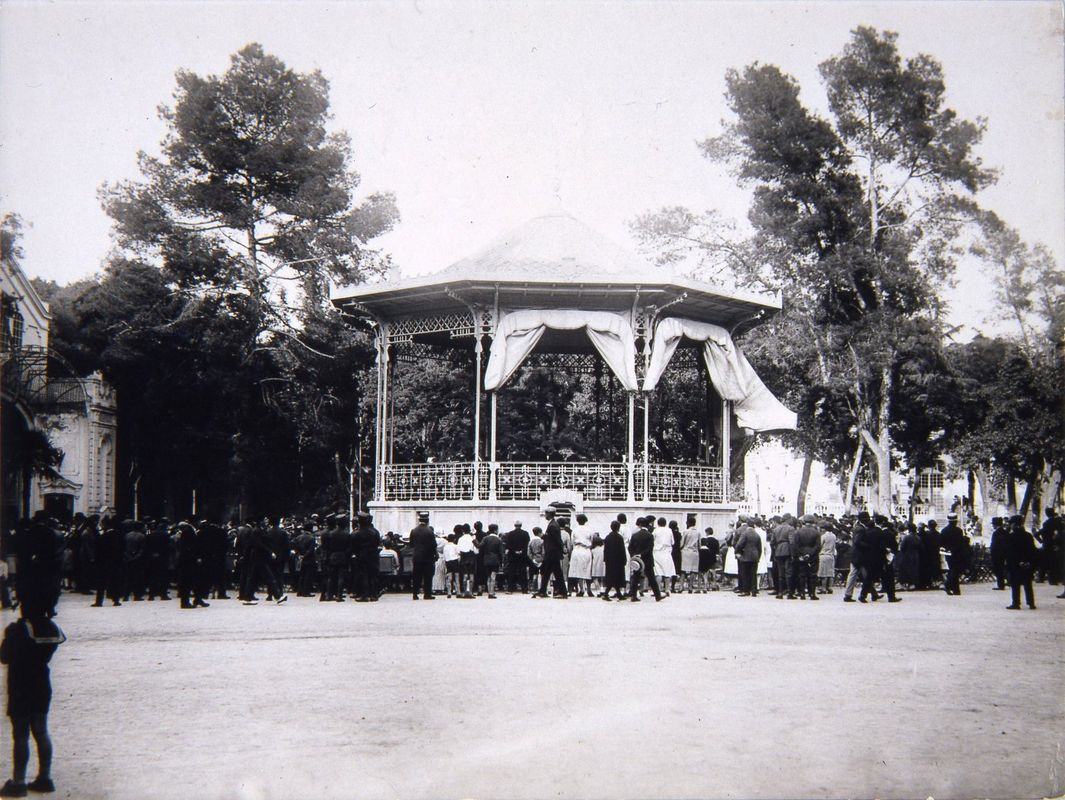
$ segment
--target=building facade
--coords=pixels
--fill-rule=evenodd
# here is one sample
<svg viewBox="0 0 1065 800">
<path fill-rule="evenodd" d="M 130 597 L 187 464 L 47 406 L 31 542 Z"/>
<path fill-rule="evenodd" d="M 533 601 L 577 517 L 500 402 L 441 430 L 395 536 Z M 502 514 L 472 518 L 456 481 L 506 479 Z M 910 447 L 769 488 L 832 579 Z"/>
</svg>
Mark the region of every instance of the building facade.
<svg viewBox="0 0 1065 800">
<path fill-rule="evenodd" d="M 47 306 L 19 266 L 8 258 L 0 262 L 0 396 L 2 404 L 0 511 L 4 528 L 42 509 L 61 519 L 68 519 L 75 513 L 110 513 L 115 502 L 115 478 L 117 407 L 113 390 L 98 373 L 86 378 L 79 377 L 68 363 L 49 346 L 50 313 Z M 57 464 L 48 456 L 57 452 L 63 455 Z"/>
</svg>

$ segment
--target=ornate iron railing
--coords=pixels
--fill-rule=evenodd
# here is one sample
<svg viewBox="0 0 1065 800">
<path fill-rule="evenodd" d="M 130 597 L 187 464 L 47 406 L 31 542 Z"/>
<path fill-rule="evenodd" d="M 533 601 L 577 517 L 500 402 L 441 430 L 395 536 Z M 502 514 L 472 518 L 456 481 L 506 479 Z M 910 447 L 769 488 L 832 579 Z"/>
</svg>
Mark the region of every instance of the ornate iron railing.
<svg viewBox="0 0 1065 800">
<path fill-rule="evenodd" d="M 445 462 L 420 464 L 393 464 L 381 465 L 384 500 L 410 501 L 470 500 L 474 497 L 475 464 L 467 462 Z"/>
<path fill-rule="evenodd" d="M 498 466 L 496 477 L 496 498 L 502 500 L 537 500 L 542 492 L 557 489 L 568 489 L 581 492 L 587 501 L 624 501 L 627 496 L 627 466 L 622 463 L 576 462 L 502 462 Z"/>
<path fill-rule="evenodd" d="M 543 492 L 564 489 L 580 492 L 587 502 L 625 502 L 629 497 L 629 469 L 628 464 L 615 462 L 500 462 L 495 465 L 494 482 L 492 478 L 493 465 L 488 462 L 445 462 L 420 464 L 385 464 L 380 469 L 380 499 L 386 501 L 435 501 L 466 500 L 537 501 Z M 636 463 L 633 467 L 633 501 L 678 503 L 725 503 L 724 471 L 720 468 L 711 467 Z"/>
<path fill-rule="evenodd" d="M 644 499 L 653 502 L 686 503 L 725 503 L 724 471 L 718 467 L 658 464 L 636 464 L 634 476 L 635 482 L 635 495 L 638 501 Z"/>
</svg>

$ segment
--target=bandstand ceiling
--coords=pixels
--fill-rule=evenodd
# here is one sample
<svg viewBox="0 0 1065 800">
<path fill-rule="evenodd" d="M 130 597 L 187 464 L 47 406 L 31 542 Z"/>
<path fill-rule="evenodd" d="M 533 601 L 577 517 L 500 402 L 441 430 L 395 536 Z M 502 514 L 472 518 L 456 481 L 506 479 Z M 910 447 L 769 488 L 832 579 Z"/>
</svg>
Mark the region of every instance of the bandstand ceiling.
<svg viewBox="0 0 1065 800">
<path fill-rule="evenodd" d="M 405 279 L 358 286 L 337 294 L 332 300 L 339 309 L 388 320 L 466 312 L 469 304 L 489 308 L 563 308 L 626 311 L 636 305 L 645 309 L 668 307 L 668 314 L 731 328 L 744 321 L 769 316 L 781 309 L 779 296 L 724 289 L 672 273 L 668 268 L 655 266 L 608 239 L 567 214 L 554 214 L 531 220 L 484 249 L 458 261 L 438 273 Z"/>
</svg>

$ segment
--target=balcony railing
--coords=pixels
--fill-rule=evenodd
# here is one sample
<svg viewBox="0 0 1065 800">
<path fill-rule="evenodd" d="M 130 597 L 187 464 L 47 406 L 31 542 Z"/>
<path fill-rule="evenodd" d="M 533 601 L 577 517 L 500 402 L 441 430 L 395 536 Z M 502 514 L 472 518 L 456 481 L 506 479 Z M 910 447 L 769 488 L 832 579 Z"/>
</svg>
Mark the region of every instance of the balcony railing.
<svg viewBox="0 0 1065 800">
<path fill-rule="evenodd" d="M 716 467 L 658 464 L 637 465 L 634 476 L 636 497 L 655 502 L 680 503 L 725 503 L 725 490 L 723 469 Z"/>
<path fill-rule="evenodd" d="M 444 462 L 419 464 L 387 464 L 380 467 L 379 499 L 383 501 L 458 501 L 467 500 L 537 501 L 544 492 L 562 489 L 581 493 L 585 501 L 600 502 L 717 503 L 726 502 L 725 472 L 719 467 L 635 463 L 630 471 L 629 464 L 614 462 L 502 462 L 496 463 Z"/>
<path fill-rule="evenodd" d="M 568 462 L 500 462 L 496 474 L 496 498 L 500 500 L 537 500 L 542 492 L 557 489 L 567 489 L 581 492 L 585 500 L 596 501 L 625 501 L 628 491 L 628 469 L 624 463 Z"/>
</svg>

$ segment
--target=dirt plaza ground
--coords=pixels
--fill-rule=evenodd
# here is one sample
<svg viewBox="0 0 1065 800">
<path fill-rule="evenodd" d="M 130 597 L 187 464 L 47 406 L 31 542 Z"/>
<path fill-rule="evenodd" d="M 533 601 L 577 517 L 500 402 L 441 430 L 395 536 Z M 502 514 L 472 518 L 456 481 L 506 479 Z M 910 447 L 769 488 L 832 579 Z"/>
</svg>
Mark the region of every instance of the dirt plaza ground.
<svg viewBox="0 0 1065 800">
<path fill-rule="evenodd" d="M 576 598 L 564 601 L 501 595 L 499 599 L 412 601 L 405 595 L 387 595 L 378 604 L 320 603 L 310 598 L 246 608 L 235 600 L 214 601 L 209 609 L 182 612 L 173 601 L 90 608 L 85 597 L 65 595 L 58 619 L 70 638 L 54 659 L 52 724 L 58 797 L 68 798 L 677 798 L 1016 798 L 1060 795 L 1065 786 L 1064 601 L 1053 598 L 1059 588 L 1037 585 L 1038 611 L 1005 611 L 1009 593 L 970 585 L 958 599 L 939 592 L 904 594 L 904 603 L 842 604 L 839 591 L 817 603 L 738 597 L 727 591 L 631 604 Z M 0 764 L 9 765 L 10 730 L 4 726 Z"/>
</svg>

